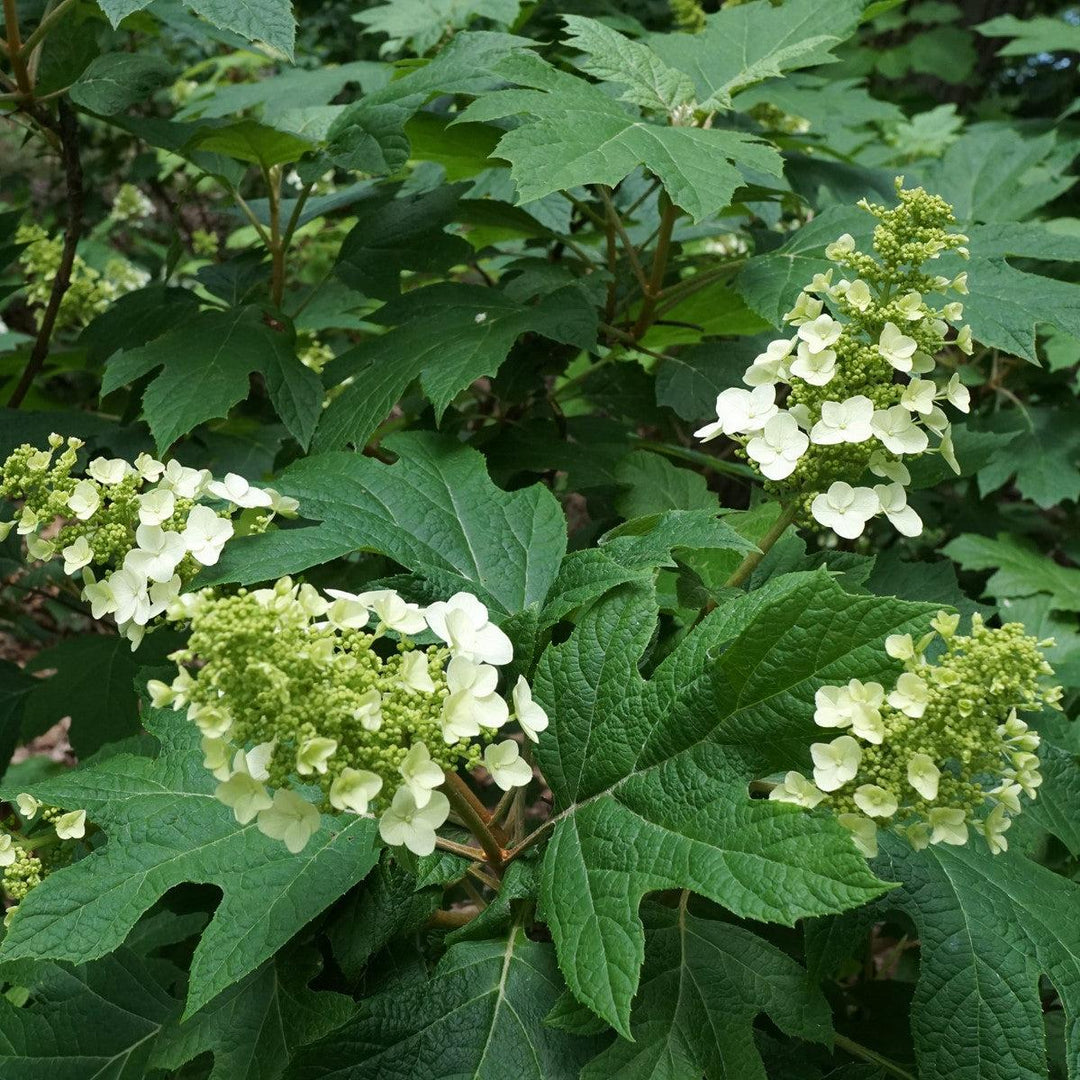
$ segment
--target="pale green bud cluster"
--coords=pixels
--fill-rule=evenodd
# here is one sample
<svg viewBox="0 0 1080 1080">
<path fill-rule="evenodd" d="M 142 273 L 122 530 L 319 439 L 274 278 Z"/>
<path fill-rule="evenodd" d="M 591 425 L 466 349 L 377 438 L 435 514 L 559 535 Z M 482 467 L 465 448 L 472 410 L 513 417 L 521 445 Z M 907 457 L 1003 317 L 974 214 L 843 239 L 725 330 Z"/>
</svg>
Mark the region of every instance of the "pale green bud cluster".
<svg viewBox="0 0 1080 1080">
<path fill-rule="evenodd" d="M 141 220 L 154 215 L 154 206 L 151 200 L 133 184 L 123 183 L 118 190 L 111 209 L 110 216 L 115 222 L 124 222 Z"/>
<path fill-rule="evenodd" d="M 220 782 L 215 792 L 243 825 L 255 820 L 260 830 L 300 852 L 320 825 L 320 811 L 379 815 L 383 839 L 425 855 L 435 848 L 435 831 L 447 818 L 450 803 L 439 789 L 448 771 L 484 765 L 503 789 L 528 784 L 533 774 L 512 739 L 495 742 L 499 730 L 512 718 L 509 704 L 498 692 L 499 666 L 512 660 L 512 646 L 478 599 L 465 592 L 422 609 L 387 589 L 354 594 L 331 589 L 325 594 L 285 577 L 272 587 L 223 596 L 209 590 L 180 597 L 169 606 L 168 619 L 191 624 L 189 646 L 173 655 L 180 671 L 171 684 L 155 681 L 148 686 L 154 706 L 182 709 L 201 732 L 206 766 Z M 523 678 L 511 692 L 517 723 L 532 740 L 548 723 Z M 431 631 L 443 644 L 414 646 L 412 636 Z M 322 792 L 317 806 L 305 797 L 311 787 Z"/>
<path fill-rule="evenodd" d="M 706 18 L 704 10 L 698 0 L 669 0 L 669 6 L 675 26 L 682 32 L 694 34 L 700 33 L 706 27 Z"/>
<path fill-rule="evenodd" d="M 835 269 L 813 277 L 783 320 L 795 329 L 793 337 L 776 339 L 751 363 L 742 380 L 753 389 L 729 388 L 716 398 L 717 420 L 695 432 L 704 441 L 724 434 L 742 444 L 742 452 L 766 479 L 766 489 L 800 506 L 804 515 L 850 539 L 859 536 L 871 518 L 882 513 L 906 536 L 921 533 L 923 523 L 907 502 L 906 487 L 912 478 L 904 460 L 939 452 L 957 473 L 949 419 L 939 402 L 968 412 L 970 395 L 956 373 L 943 384 L 930 377 L 936 366 L 935 356 L 949 343 L 971 354 L 971 327 L 961 326 L 951 341 L 952 325 L 961 321 L 964 307 L 959 301 L 929 302 L 929 294 L 967 293 L 966 273 L 951 279 L 926 273 L 924 264 L 951 250 L 966 256 L 965 236 L 948 230 L 955 222 L 950 204 L 920 188 L 905 189 L 897 178 L 899 205 L 891 209 L 863 201 L 858 205 L 877 218 L 871 255 L 858 250 L 854 238 L 846 233 L 826 248 L 826 256 L 844 276 L 834 281 Z M 777 387 L 789 387 L 781 408 L 777 401 Z"/>
<path fill-rule="evenodd" d="M 1062 688 L 1045 684 L 1053 671 L 1040 650 L 1053 644 L 1027 635 L 1017 622 L 993 630 L 975 613 L 969 635 L 956 634 L 960 616 L 939 612 L 932 631 L 916 643 L 909 635 L 895 635 L 886 640 L 886 650 L 906 667 L 888 694 L 880 683 L 852 680 L 845 686 L 823 686 L 816 693 L 815 723 L 822 728 L 847 729 L 831 742 L 812 744 L 813 779 L 791 771 L 769 797 L 809 807 L 823 805 L 832 809 L 866 855 L 876 855 L 878 825 L 896 828 L 917 849 L 933 843 L 966 844 L 970 829 L 982 835 L 993 854 L 1006 850 L 1005 832 L 1021 809 L 1020 795 L 1034 799 L 1041 780 L 1036 752 L 1040 737 L 1016 714 L 1058 704 Z M 927 659 L 926 649 L 939 638 L 945 648 L 935 660 Z"/>
<path fill-rule="evenodd" d="M 255 488 L 234 473 L 217 482 L 209 471 L 186 468 L 175 460 L 165 464 L 144 453 L 131 464 L 122 459 L 94 458 L 81 477 L 76 474 L 81 440 L 51 435 L 46 450 L 24 444 L 12 452 L 0 468 L 0 498 L 22 505 L 15 520 L 0 523 L 0 540 L 15 528 L 24 538 L 31 559 L 47 561 L 61 555 L 67 575 L 81 575 L 84 599 L 90 603 L 94 619 L 113 615 L 121 632 L 137 647 L 150 620 L 160 615 L 202 566 L 213 565 L 235 530 L 231 519 L 240 508 L 257 508 L 255 527 L 265 526 L 276 513 L 293 514 L 299 504 L 268 488 Z"/>
<path fill-rule="evenodd" d="M 321 373 L 324 369 L 335 357 L 333 350 L 326 344 L 313 335 L 301 335 L 298 341 L 298 357 L 303 364 L 317 373 Z"/>
<path fill-rule="evenodd" d="M 191 235 L 192 250 L 195 255 L 204 258 L 215 258 L 219 249 L 219 242 L 216 234 L 205 229 L 194 229 Z"/>
<path fill-rule="evenodd" d="M 56 324 L 57 330 L 81 328 L 107 309 L 118 297 L 145 285 L 150 278 L 147 274 L 120 257 L 110 259 L 103 274 L 90 266 L 77 254 L 72 265 L 70 283 L 61 303 Z M 25 224 L 16 231 L 15 241 L 26 246 L 19 254 L 19 264 L 27 279 L 25 294 L 27 303 L 43 312 L 51 293 L 52 285 L 61 264 L 63 241 L 61 237 L 50 237 L 39 225 Z"/>
</svg>

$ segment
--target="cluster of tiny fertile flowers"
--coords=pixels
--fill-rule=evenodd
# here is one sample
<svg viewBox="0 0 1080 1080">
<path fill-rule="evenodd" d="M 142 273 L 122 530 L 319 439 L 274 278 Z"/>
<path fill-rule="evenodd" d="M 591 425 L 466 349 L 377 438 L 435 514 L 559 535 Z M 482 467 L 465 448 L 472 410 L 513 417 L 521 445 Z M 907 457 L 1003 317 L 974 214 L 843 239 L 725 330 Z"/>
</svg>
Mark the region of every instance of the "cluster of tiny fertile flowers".
<svg viewBox="0 0 1080 1080">
<path fill-rule="evenodd" d="M 814 767 L 812 779 L 793 771 L 770 794 L 770 798 L 812 808 L 821 804 L 833 810 L 867 857 L 877 854 L 877 827 L 889 826 L 905 836 L 916 850 L 937 843 L 963 845 L 972 830 L 981 835 L 994 855 L 1007 849 L 1006 831 L 1021 808 L 1021 795 L 1034 800 L 1041 780 L 1036 752 L 1040 738 L 1017 713 L 1058 706 L 1062 688 L 1046 685 L 1045 677 L 1054 673 L 1040 651 L 1054 642 L 1027 636 L 1018 622 L 992 630 L 975 613 L 969 635 L 956 634 L 960 616 L 940 612 L 932 624 L 935 629 L 916 643 L 910 635 L 894 635 L 885 640 L 888 654 L 903 662 L 905 669 L 889 692 L 880 684 L 852 679 L 846 686 L 822 686 L 816 693 L 815 723 L 821 728 L 844 730 L 836 738 L 810 746 Z M 927 657 L 927 648 L 938 638 L 944 646 L 935 660 Z"/>
<path fill-rule="evenodd" d="M 873 238 L 874 255 L 860 252 L 852 236 L 846 233 L 825 249 L 841 275 L 834 281 L 834 269 L 814 276 L 785 317 L 794 334 L 773 340 L 744 373 L 743 382 L 753 389 L 728 388 L 716 398 L 717 420 L 695 432 L 704 441 L 726 434 L 740 443 L 746 456 L 766 479 L 766 488 L 844 538 L 859 537 L 870 519 L 882 513 L 903 535 L 919 535 L 923 523 L 906 501 L 911 475 L 905 462 L 928 452 L 941 454 L 959 474 L 945 403 L 967 413 L 970 394 L 956 373 L 947 380 L 934 380 L 935 356 L 949 343 L 969 355 L 973 350 L 970 326 L 961 325 L 951 341 L 949 336 L 964 314 L 961 301 L 930 305 L 929 294 L 968 293 L 965 272 L 951 279 L 926 273 L 922 265 L 951 250 L 966 258 L 965 236 L 947 230 L 955 221 L 949 203 L 919 188 L 905 190 L 897 179 L 898 205 L 892 209 L 862 201 L 859 205 L 878 219 Z"/>
<path fill-rule="evenodd" d="M 114 199 L 110 213 L 110 217 L 117 222 L 123 222 L 136 221 L 148 218 L 154 214 L 155 210 L 153 202 L 133 184 L 125 183 L 120 186 Z"/>
<path fill-rule="evenodd" d="M 149 683 L 153 705 L 183 710 L 201 732 L 205 766 L 219 781 L 215 794 L 243 826 L 255 821 L 260 831 L 299 853 L 320 826 L 322 812 L 378 816 L 382 840 L 424 856 L 435 849 L 436 831 L 448 818 L 451 803 L 440 789 L 448 771 L 483 766 L 503 791 L 529 784 L 533 769 L 504 729 L 511 717 L 533 742 L 549 721 L 521 676 L 505 698 L 499 691 L 500 667 L 512 661 L 512 644 L 475 596 L 464 592 L 422 608 L 389 589 L 354 593 L 320 590 L 284 578 L 271 587 L 224 596 L 209 590 L 182 596 L 169 607 L 168 619 L 191 624 L 188 647 L 172 655 L 180 670 L 171 684 Z M 421 634 L 440 643 L 424 646 L 413 642 Z"/>
<path fill-rule="evenodd" d="M 234 531 L 233 516 L 240 509 L 255 509 L 251 531 L 264 529 L 276 513 L 294 514 L 299 504 L 269 488 L 256 488 L 234 473 L 216 481 L 209 471 L 188 468 L 173 460 L 166 464 L 143 453 L 131 463 L 119 458 L 98 457 L 89 462 L 84 477 L 75 476 L 81 440 L 51 435 L 46 450 L 25 444 L 13 451 L 0 468 L 0 498 L 22 505 L 15 520 L 0 523 L 0 540 L 14 528 L 25 540 L 29 557 L 46 562 L 60 555 L 66 575 L 80 575 L 83 585 L 82 598 L 90 604 L 94 619 L 113 616 L 121 633 L 137 648 L 150 621 L 162 614 L 201 567 L 215 564 Z"/>
<path fill-rule="evenodd" d="M 77 853 L 78 842 L 86 836 L 88 825 L 85 810 L 80 809 L 69 811 L 45 805 L 31 794 L 23 792 L 17 796 L 15 802 L 22 827 L 14 831 L 0 830 L 0 885 L 7 905 L 3 923 L 7 926 L 23 899 L 52 871 L 69 863 Z"/>
</svg>

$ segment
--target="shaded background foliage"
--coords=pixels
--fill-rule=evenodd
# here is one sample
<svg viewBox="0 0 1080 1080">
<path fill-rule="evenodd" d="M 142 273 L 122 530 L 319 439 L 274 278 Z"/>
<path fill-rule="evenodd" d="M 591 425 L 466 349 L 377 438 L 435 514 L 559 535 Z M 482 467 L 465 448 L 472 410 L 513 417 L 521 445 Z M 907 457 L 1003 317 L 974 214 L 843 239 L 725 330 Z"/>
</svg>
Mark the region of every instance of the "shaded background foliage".
<svg viewBox="0 0 1080 1080">
<path fill-rule="evenodd" d="M 982 346 L 960 370 L 975 407 L 956 439 L 963 475 L 924 464 L 911 498 L 928 527 L 911 540 L 882 525 L 851 544 L 787 533 L 753 574 L 796 629 L 804 581 L 783 576 L 827 567 L 835 576 L 808 596 L 827 609 L 878 611 L 882 628 L 944 603 L 1048 635 L 1069 718 L 1080 696 L 1080 288 L 1080 225 L 1073 174 L 1080 138 L 1080 8 L 1026 0 L 776 4 L 778 22 L 804 20 L 801 57 L 737 94 L 706 145 L 681 147 L 664 185 L 684 191 L 654 305 L 644 288 L 666 208 L 636 149 L 623 175 L 567 166 L 574 143 L 626 137 L 621 91 L 567 42 L 566 15 L 582 15 L 676 57 L 692 53 L 694 4 L 413 0 L 295 3 L 268 2 L 245 24 L 240 4 L 71 0 L 42 51 L 37 77 L 51 148 L 12 96 L 0 105 L 0 395 L 0 451 L 60 430 L 116 455 L 170 449 L 184 463 L 274 480 L 311 515 L 294 528 L 236 543 L 206 581 L 257 582 L 289 571 L 345 589 L 388 579 L 420 600 L 469 586 L 512 628 L 523 669 L 545 654 L 547 678 L 588 630 L 618 653 L 622 681 L 595 691 L 620 724 L 614 698 L 672 658 L 705 608 L 744 601 L 724 587 L 746 543 L 762 536 L 774 515 L 739 458 L 690 436 L 744 369 L 839 233 L 861 227 L 853 201 L 889 198 L 897 173 L 950 199 L 973 242 L 967 315 Z M 95 809 L 114 830 L 105 848 L 63 873 L 1 950 L 0 1057 L 17 1077 L 210 1077 L 427 1076 L 1032 1077 L 1076 1074 L 1078 738 L 1068 721 L 1046 719 L 1045 785 L 1005 860 L 937 849 L 924 858 L 890 846 L 874 870 L 898 889 L 856 910 L 778 927 L 756 906 L 663 893 L 615 921 L 639 931 L 644 967 L 638 996 L 606 1006 L 549 939 L 560 920 L 535 860 L 525 860 L 470 930 L 431 920 L 440 903 L 468 903 L 460 859 L 376 860 L 361 825 L 329 835 L 306 873 L 319 884 L 224 976 L 214 961 L 247 859 L 272 879 L 265 851 L 246 849 L 237 867 L 200 854 L 229 818 L 193 815 L 165 842 L 192 867 L 140 894 L 94 943 L 80 942 L 63 915 L 91 901 L 104 876 L 145 873 L 109 858 L 163 786 L 178 805 L 202 806 L 206 777 L 182 764 L 185 731 L 141 710 L 134 684 L 174 646 L 153 635 L 137 654 L 87 617 L 55 566 L 23 566 L 14 534 L 0 545 L 0 753 L 49 733 L 47 755 L 19 752 L 3 783 L 8 795 L 34 783 Z M 28 221 L 59 242 L 77 199 L 80 268 L 41 355 L 43 255 L 16 233 Z M 673 762 L 746 788 L 740 767 L 693 750 Z M 122 183 L 148 199 L 148 215 L 120 219 L 114 209 Z M 700 7 L 710 21 L 748 7 L 754 28 L 768 25 L 765 3 Z M 19 0 L 19 21 L 30 31 L 54 4 Z M 588 819 L 580 842 L 608 854 L 603 822 Z M 874 891 L 853 877 L 842 909 Z M 117 782 L 129 785 L 134 808 L 109 802 Z M 579 796 L 551 769 L 555 799 Z M 819 914 L 792 897 L 788 920 Z M 477 556 L 469 530 L 492 540 Z"/>
</svg>

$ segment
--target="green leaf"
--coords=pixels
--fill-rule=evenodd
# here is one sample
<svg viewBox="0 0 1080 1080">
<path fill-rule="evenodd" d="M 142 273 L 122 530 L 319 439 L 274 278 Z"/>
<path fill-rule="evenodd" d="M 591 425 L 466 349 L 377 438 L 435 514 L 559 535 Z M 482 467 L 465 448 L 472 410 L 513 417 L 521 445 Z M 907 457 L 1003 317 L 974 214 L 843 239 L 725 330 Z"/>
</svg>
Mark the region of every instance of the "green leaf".
<svg viewBox="0 0 1080 1080">
<path fill-rule="evenodd" d="M 911 1009 L 919 1080 L 1045 1080 L 1047 1074 L 1043 1012 L 1039 992 L 1039 974 L 1047 974 L 1062 1001 L 1070 1031 L 1080 1008 L 1080 962 L 1076 948 L 1080 935 L 1080 887 L 1017 854 L 995 856 L 974 843 L 959 847 L 934 846 L 916 853 L 902 841 L 886 835 L 883 856 L 873 864 L 882 877 L 903 883 L 880 904 L 879 910 L 899 909 L 914 919 L 921 946 L 919 979 Z M 1080 1069 L 1080 1045 L 1070 1036 L 1065 1037 L 1070 1077 Z"/>
<path fill-rule="evenodd" d="M 494 72 L 531 89 L 501 91 L 482 95 L 462 112 L 461 121 L 495 120 L 512 115 L 524 121 L 501 138 L 495 154 L 510 162 L 520 204 L 538 199 L 559 190 L 597 183 L 616 186 L 640 165 L 658 177 L 673 202 L 697 222 L 727 207 L 736 189 L 746 182 L 742 168 L 779 176 L 783 165 L 774 147 L 744 133 L 730 130 L 667 126 L 643 121 L 596 86 L 551 67 L 532 54 L 515 54 L 493 67 Z"/>
<path fill-rule="evenodd" d="M 251 120 L 242 120 L 220 126 L 200 126 L 182 149 L 183 154 L 189 155 L 198 151 L 222 155 L 261 166 L 265 168 L 296 161 L 313 148 L 311 141 Z"/>
<path fill-rule="evenodd" d="M 101 56 L 92 61 L 67 93 L 74 103 L 94 112 L 110 116 L 140 102 L 146 101 L 159 87 L 173 80 L 172 66 L 160 58 L 142 53 L 117 52 Z"/>
<path fill-rule="evenodd" d="M 471 257 L 471 247 L 463 237 L 446 234 L 445 227 L 453 220 L 464 185 L 444 185 L 430 191 L 395 197 L 394 189 L 377 191 L 354 210 L 356 223 L 342 241 L 335 266 L 335 274 L 350 287 L 371 297 L 388 298 L 400 294 L 400 274 L 406 270 L 423 272 L 442 271 Z"/>
<path fill-rule="evenodd" d="M 655 386 L 657 404 L 669 406 L 684 420 L 698 421 L 715 413 L 715 401 L 720 392 L 730 387 L 744 387 L 742 377 L 756 355 L 762 352 L 771 335 L 704 343 L 681 352 L 679 356 L 669 356 L 658 364 Z"/>
<path fill-rule="evenodd" d="M 678 467 L 661 455 L 645 451 L 636 451 L 624 458 L 616 470 L 617 481 L 625 488 L 616 501 L 617 512 L 624 518 L 633 519 L 670 510 L 718 510 L 718 500 L 716 495 L 708 490 L 707 482 L 702 475 L 687 468 Z"/>
<path fill-rule="evenodd" d="M 693 915 L 686 910 L 685 897 L 677 909 L 646 902 L 641 911 L 645 934 L 645 958 L 640 989 L 630 1019 L 634 1041 L 619 1040 L 584 1069 L 581 1080 L 657 1080 L 661 1077 L 723 1080 L 766 1080 L 766 1073 L 755 1043 L 754 1018 L 763 1011 L 786 1034 L 817 1042 L 830 1041 L 832 1029 L 829 1005 L 803 968 L 777 948 L 742 927 Z"/>
<path fill-rule="evenodd" d="M 235 32 L 250 41 L 268 46 L 292 60 L 296 26 L 290 0 L 186 0 L 187 5 L 196 13 L 217 27 Z M 125 16 L 148 7 L 152 0 L 100 0 L 100 6 L 115 28 Z"/>
<path fill-rule="evenodd" d="M 808 284 L 816 273 L 824 272 L 832 265 L 824 258 L 824 248 L 846 232 L 861 240 L 869 237 L 869 216 L 855 208 L 838 206 L 829 208 L 800 228 L 782 245 L 774 251 L 751 258 L 737 276 L 736 286 L 749 306 L 774 326 L 780 326 L 783 314 L 793 305 L 804 285 Z"/>
<path fill-rule="evenodd" d="M 595 1040 L 576 1037 L 543 1025 L 543 1019 L 564 989 L 550 945 L 529 941 L 516 926 L 507 939 L 454 945 L 443 957 L 429 981 L 393 987 L 360 1001 L 356 1018 L 329 1038 L 300 1053 L 290 1080 L 313 1080 L 331 1076 L 338 1080 L 382 1080 L 395 1075 L 415 1080 L 447 1080 L 451 1077 L 483 1080 L 576 1080 L 583 1064 L 599 1047 Z"/>
<path fill-rule="evenodd" d="M 1034 364 L 1038 363 L 1035 345 L 1037 324 L 1047 324 L 1074 336 L 1080 336 L 1080 298 L 1075 284 L 1019 270 L 1002 260 L 973 257 L 968 266 L 971 290 L 964 308 L 965 319 L 971 324 L 974 336 L 983 345 L 1019 356 Z"/>
<path fill-rule="evenodd" d="M 997 598 L 1023 597 L 1038 593 L 1049 593 L 1053 610 L 1080 611 L 1080 569 L 1062 566 L 1020 538 L 1006 533 L 1001 533 L 995 539 L 975 534 L 964 534 L 951 541 L 942 549 L 943 553 L 968 570 L 994 570 L 986 585 L 986 592 Z"/>
<path fill-rule="evenodd" d="M 651 587 L 654 577 L 652 569 L 630 568 L 615 560 L 597 547 L 569 553 L 564 559 L 546 600 L 543 611 L 544 623 L 550 624 L 558 621 L 577 609 L 585 606 L 612 589 L 625 584 L 635 584 L 645 588 Z"/>
<path fill-rule="evenodd" d="M 599 542 L 604 551 L 622 565 L 633 568 L 651 568 L 674 565 L 672 554 L 676 549 L 714 549 L 746 553 L 759 549 L 718 516 L 714 507 L 700 510 L 670 510 L 631 520 L 605 533 Z"/>
<path fill-rule="evenodd" d="M 204 1052 L 212 1052 L 215 1064 L 207 1080 L 276 1080 L 284 1074 L 289 1062 L 298 1048 L 318 1040 L 346 1022 L 354 1010 L 352 999 L 340 993 L 310 989 L 308 984 L 321 971 L 321 959 L 312 948 L 286 950 L 230 988 L 185 1021 L 174 1021 L 163 1029 L 154 1048 L 153 1066 L 173 1071 Z"/>
<path fill-rule="evenodd" d="M 1045 510 L 1064 502 L 1080 498 L 1080 410 L 1074 408 L 1029 407 L 996 413 L 983 421 L 983 427 L 1003 437 L 990 462 L 978 471 L 979 493 L 984 496 L 999 489 L 1012 478 L 1022 496 L 1033 501 Z"/>
<path fill-rule="evenodd" d="M 420 57 L 438 44 L 450 30 L 463 28 L 478 16 L 506 26 L 513 22 L 518 12 L 519 0 L 394 0 L 387 3 L 353 14 L 353 20 L 364 25 L 369 33 L 383 33 L 389 38 L 380 49 L 380 53 L 400 51 L 407 46 Z"/>
<path fill-rule="evenodd" d="M 509 493 L 497 489 L 488 476 L 479 452 L 430 433 L 415 432 L 386 439 L 382 445 L 400 456 L 393 466 L 359 455 L 343 453 L 316 455 L 296 462 L 277 477 L 279 490 L 300 500 L 302 513 L 323 522 L 319 526 L 240 538 L 229 544 L 209 581 L 251 583 L 301 571 L 357 550 L 377 551 L 429 580 L 448 594 L 463 588 L 473 592 L 497 612 L 510 615 L 544 599 L 555 577 L 566 546 L 566 524 L 559 504 L 547 489 L 539 485 Z"/>
<path fill-rule="evenodd" d="M 790 924 L 797 918 L 865 903 L 883 889 L 833 819 L 747 796 L 748 779 L 804 765 L 813 735 L 813 694 L 822 684 L 849 679 L 889 677 L 895 669 L 881 646 L 886 635 L 907 630 L 918 634 L 933 606 L 851 595 L 821 572 L 783 576 L 718 608 L 692 631 L 645 682 L 637 668 L 655 625 L 656 601 L 648 591 L 623 587 L 586 612 L 569 640 L 544 652 L 533 690 L 551 716 L 551 727 L 538 748 L 538 760 L 555 798 L 554 834 L 544 855 L 541 910 L 552 931 L 562 970 L 574 994 L 626 1037 L 630 1035 L 630 1010 L 644 953 L 644 934 L 636 911 L 646 892 L 688 887 L 743 917 Z"/>
<path fill-rule="evenodd" d="M 945 153 L 942 158 L 924 171 L 921 178 L 927 189 L 940 194 L 952 204 L 958 220 L 964 224 L 976 222 L 1014 222 L 1027 217 L 1074 185 L 1077 179 L 1051 167 L 1047 159 L 1055 152 L 1056 136 L 1053 130 L 1032 139 L 1006 124 L 980 124 L 970 127 Z"/>
<path fill-rule="evenodd" d="M 596 20 L 577 15 L 563 15 L 563 19 L 570 34 L 566 42 L 586 55 L 577 60 L 577 66 L 600 80 L 617 83 L 627 87 L 619 99 L 656 111 L 670 112 L 691 100 L 695 92 L 693 81 L 683 72 L 667 66 L 650 46 L 632 40 Z"/>
<path fill-rule="evenodd" d="M 0 1073 L 21 1080 L 138 1080 L 145 1076 L 158 1034 L 179 1010 L 179 1003 L 165 991 L 154 976 L 151 966 L 129 948 L 122 948 L 108 958 L 73 968 L 50 963 L 32 965 L 23 983 L 30 991 L 30 1001 L 19 1008 L 0 995 Z"/>
<path fill-rule="evenodd" d="M 520 302 L 495 289 L 474 285 L 442 283 L 411 291 L 384 306 L 372 317 L 395 328 L 354 348 L 336 360 L 327 377 L 355 378 L 326 408 L 313 441 L 317 449 L 334 449 L 349 443 L 362 448 L 410 384 L 418 379 L 439 420 L 456 394 L 481 377 L 495 375 L 518 337 L 530 332 L 587 350 L 595 343 L 597 314 L 585 291 L 573 284 L 545 296 L 536 304 Z"/>
<path fill-rule="evenodd" d="M 106 744 L 137 733 L 141 724 L 135 681 L 141 667 L 164 663 L 168 653 L 179 647 L 182 641 L 177 634 L 167 633 L 149 634 L 138 652 L 133 653 L 129 641 L 117 635 L 86 634 L 70 638 L 39 652 L 26 667 L 29 671 L 57 670 L 46 678 L 33 680 L 33 690 L 25 701 L 24 723 L 28 731 L 38 735 L 66 717 L 72 718 L 68 737 L 78 758 L 86 758 Z"/>
<path fill-rule="evenodd" d="M 1080 52 L 1080 27 L 1062 18 L 1047 16 L 1038 16 L 1024 20 L 1012 15 L 1001 15 L 975 26 L 977 32 L 986 37 L 1012 39 L 998 50 L 997 56 L 1029 56 L 1040 53 Z"/>
<path fill-rule="evenodd" d="M 418 931 L 441 904 L 443 889 L 439 886 L 417 888 L 417 879 L 394 859 L 384 853 L 377 866 L 359 887 L 352 892 L 336 912 L 329 933 L 334 958 L 349 979 L 359 979 L 372 956 L 399 936 Z"/>
<path fill-rule="evenodd" d="M 703 110 L 729 107 L 733 94 L 762 80 L 781 75 L 784 71 L 833 62 L 832 49 L 853 34 L 864 6 L 861 0 L 835 0 L 829 5 L 828 18 L 823 20 L 821 5 L 815 0 L 787 0 L 782 9 L 761 3 L 732 6 L 707 16 L 705 28 L 701 33 L 653 35 L 646 40 L 670 66 L 692 74 L 698 98 Z"/>
<path fill-rule="evenodd" d="M 231 407 L 248 396 L 250 372 L 262 371 L 273 406 L 293 437 L 306 449 L 322 407 L 323 388 L 317 375 L 298 361 L 291 327 L 270 327 L 260 306 L 247 306 L 226 311 L 204 310 L 148 344 L 113 355 L 108 362 L 102 384 L 103 396 L 160 368 L 160 372 L 149 382 L 143 396 L 143 410 L 160 452 L 204 421 L 226 416 Z"/>
<path fill-rule="evenodd" d="M 186 1012 L 191 1015 L 224 989 L 252 972 L 315 916 L 364 877 L 377 860 L 374 821 L 363 819 L 325 823 L 300 855 L 291 855 L 280 842 L 263 836 L 254 823 L 238 827 L 230 810 L 212 797 L 216 781 L 202 765 L 198 730 L 177 712 L 149 711 L 144 724 L 162 743 L 157 760 L 121 754 L 33 786 L 33 793 L 48 805 L 86 809 L 88 818 L 105 831 L 109 841 L 86 858 L 51 874 L 22 901 L 0 949 L 0 960 L 51 959 L 83 964 L 117 949 L 140 916 L 170 889 L 185 882 L 213 884 L 222 890 L 222 899 L 193 956 Z"/>
</svg>

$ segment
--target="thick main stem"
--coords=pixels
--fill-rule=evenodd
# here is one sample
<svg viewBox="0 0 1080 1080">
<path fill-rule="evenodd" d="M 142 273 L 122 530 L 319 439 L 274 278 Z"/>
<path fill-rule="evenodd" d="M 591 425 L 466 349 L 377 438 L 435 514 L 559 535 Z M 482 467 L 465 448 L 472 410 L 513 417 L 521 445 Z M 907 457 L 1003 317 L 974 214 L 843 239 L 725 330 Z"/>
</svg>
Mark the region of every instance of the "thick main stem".
<svg viewBox="0 0 1080 1080">
<path fill-rule="evenodd" d="M 656 309 L 667 267 L 672 233 L 679 212 L 665 192 L 661 196 L 659 201 L 661 216 L 650 276 L 641 310 L 632 332 L 634 339 L 639 340 L 647 331 L 656 317 Z"/>
<path fill-rule="evenodd" d="M 60 262 L 53 280 L 50 294 L 33 348 L 23 373 L 8 402 L 9 407 L 15 409 L 20 406 L 37 376 L 44 367 L 49 350 L 52 335 L 62 302 L 69 286 L 78 243 L 82 231 L 84 194 L 82 173 L 78 142 L 78 126 L 74 112 L 65 100 L 61 99 L 58 104 L 58 121 L 57 130 L 65 176 L 68 216 Z"/>
<path fill-rule="evenodd" d="M 747 553 L 743 560 L 724 584 L 728 588 L 738 587 L 745 583 L 754 570 L 777 541 L 794 521 L 797 514 L 797 507 L 793 504 L 783 509 L 771 528 L 758 543 L 758 550 Z"/>
<path fill-rule="evenodd" d="M 26 65 L 22 54 L 22 43 L 18 23 L 18 17 L 15 0 L 3 0 L 3 7 L 5 26 L 5 39 L 15 81 L 19 92 L 26 97 L 31 97 L 33 92 Z"/>
<path fill-rule="evenodd" d="M 446 795 L 454 811 L 480 844 L 490 865 L 497 870 L 501 870 L 504 864 L 505 852 L 489 827 L 487 812 L 479 801 L 457 773 L 447 769 L 445 773 L 446 781 L 442 789 Z"/>
</svg>

